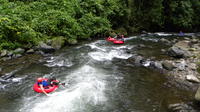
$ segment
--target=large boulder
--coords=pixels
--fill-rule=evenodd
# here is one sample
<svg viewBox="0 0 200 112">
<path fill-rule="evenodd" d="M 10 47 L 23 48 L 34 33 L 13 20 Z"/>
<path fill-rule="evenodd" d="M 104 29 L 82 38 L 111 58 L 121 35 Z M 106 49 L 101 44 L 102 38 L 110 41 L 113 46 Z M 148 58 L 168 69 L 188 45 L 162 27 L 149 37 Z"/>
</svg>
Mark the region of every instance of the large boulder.
<svg viewBox="0 0 200 112">
<path fill-rule="evenodd" d="M 28 54 L 33 54 L 35 52 L 34 49 L 30 49 L 25 52 Z"/>
<path fill-rule="evenodd" d="M 0 56 L 3 57 L 7 55 L 8 51 L 6 50 L 2 50 Z"/>
<path fill-rule="evenodd" d="M 163 68 L 162 64 L 159 62 L 153 62 L 153 60 L 150 64 L 150 67 L 156 68 L 157 69 L 162 70 Z"/>
<path fill-rule="evenodd" d="M 187 80 L 195 83 L 200 83 L 200 81 L 197 77 L 192 74 L 188 75 L 186 77 Z"/>
<path fill-rule="evenodd" d="M 44 52 L 45 53 L 50 53 L 55 51 L 55 48 L 51 47 L 53 46 L 50 46 L 43 42 L 40 42 L 38 46 L 38 49 Z"/>
<path fill-rule="evenodd" d="M 13 53 L 16 54 L 22 54 L 26 51 L 25 50 L 21 48 L 18 48 L 14 50 Z"/>
<path fill-rule="evenodd" d="M 170 71 L 174 69 L 175 67 L 173 63 L 169 61 L 166 61 L 162 62 L 163 69 L 164 67 L 166 70 L 170 70 Z"/>
<path fill-rule="evenodd" d="M 189 52 L 190 46 L 189 45 L 189 41 L 180 41 L 178 42 L 170 48 L 168 50 L 168 55 L 176 58 L 184 58 L 191 57 L 192 56 L 190 50 Z"/>
</svg>

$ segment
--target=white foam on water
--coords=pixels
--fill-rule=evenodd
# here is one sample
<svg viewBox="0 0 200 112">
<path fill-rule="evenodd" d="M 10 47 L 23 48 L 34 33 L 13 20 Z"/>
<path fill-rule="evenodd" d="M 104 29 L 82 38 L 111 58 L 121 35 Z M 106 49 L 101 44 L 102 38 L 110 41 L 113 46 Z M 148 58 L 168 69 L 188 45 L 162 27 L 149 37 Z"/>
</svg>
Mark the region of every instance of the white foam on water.
<svg viewBox="0 0 200 112">
<path fill-rule="evenodd" d="M 12 78 L 12 81 L 15 82 L 19 82 L 23 79 L 21 78 Z"/>
<path fill-rule="evenodd" d="M 128 40 L 134 39 L 139 37 L 136 36 L 130 36 L 132 37 L 124 38 L 125 41 Z"/>
<path fill-rule="evenodd" d="M 125 45 L 123 46 L 112 46 L 98 45 L 95 44 L 102 42 L 101 40 L 100 42 L 98 41 L 96 42 L 95 42 L 91 44 L 88 45 L 91 46 L 92 49 L 96 49 L 98 51 L 90 52 L 89 51 L 88 55 L 95 60 L 100 61 L 112 60 L 114 58 L 127 59 L 132 56 L 131 54 L 127 54 L 125 51 L 125 49 L 130 49 L 134 47 L 132 46 Z"/>
<path fill-rule="evenodd" d="M 103 42 L 102 41 L 98 41 L 90 44 L 86 44 L 89 46 L 93 49 L 96 49 L 102 51 L 106 51 L 106 48 L 102 46 L 101 47 L 95 44 L 101 43 L 99 42 Z"/>
<path fill-rule="evenodd" d="M 23 102 L 25 103 L 21 109 L 18 111 L 23 112 L 36 112 L 40 111 L 45 112 L 82 112 L 86 110 L 87 110 L 87 105 L 98 105 L 104 103 L 108 99 L 106 99 L 104 91 L 106 86 L 106 81 L 103 79 L 106 79 L 107 75 L 104 75 L 104 73 L 88 65 L 84 65 L 84 66 L 78 69 L 66 77 L 66 82 L 69 81 L 73 83 L 67 88 L 61 91 L 57 90 L 56 92 L 52 93 L 50 97 L 42 96 L 37 96 L 39 97 L 34 96 L 27 98 L 25 98 Z"/>
<path fill-rule="evenodd" d="M 142 40 L 155 42 L 158 42 L 160 40 L 157 38 L 142 38 Z"/>
<path fill-rule="evenodd" d="M 172 34 L 168 33 L 160 32 L 158 32 L 154 34 L 157 34 L 159 36 L 172 36 Z"/>
<path fill-rule="evenodd" d="M 132 54 L 127 54 L 123 52 L 125 51 L 119 50 L 111 50 L 108 52 L 102 52 L 98 51 L 96 52 L 92 52 L 88 53 L 89 56 L 98 61 L 102 61 L 111 60 L 114 58 L 127 59 L 132 56 L 130 55 Z"/>
<path fill-rule="evenodd" d="M 146 67 L 150 66 L 151 62 L 152 61 L 147 61 L 142 64 L 142 65 Z"/>
<path fill-rule="evenodd" d="M 63 67 L 61 66 L 69 67 L 73 66 L 73 64 L 70 60 L 65 58 L 65 59 L 62 58 L 58 56 L 59 57 L 51 57 L 50 60 L 45 61 L 47 62 L 47 63 L 43 65 L 50 67 Z"/>
<path fill-rule="evenodd" d="M 100 51 L 90 52 L 88 54 L 90 57 L 98 61 L 102 61 L 111 60 L 114 58 L 127 59 L 133 55 L 129 54 L 128 54 L 123 50 L 124 48 L 128 49 L 130 49 L 126 47 L 128 46 L 122 46 L 120 47 L 112 48 L 109 50 L 105 52 Z"/>
<path fill-rule="evenodd" d="M 106 79 L 108 79 L 109 75 L 106 75 L 105 71 L 101 71 L 100 69 L 97 69 L 88 65 L 85 65 L 80 68 L 78 68 L 73 72 L 69 73 L 64 81 L 64 82 L 68 83 L 69 81 L 69 85 L 65 88 L 61 87 L 53 93 L 50 93 L 50 97 L 48 97 L 44 95 L 35 93 L 33 96 L 29 96 L 24 98 L 23 103 L 19 110 L 21 112 L 36 112 L 40 111 L 45 112 L 86 112 L 93 111 L 89 108 L 87 107 L 91 105 L 92 107 L 102 105 L 106 103 L 107 99 L 105 93 L 106 88 L 107 84 Z M 91 52 L 87 54 L 94 59 L 99 61 L 108 60 L 112 60 L 114 57 L 126 59 L 132 56 L 128 54 L 126 54 L 124 49 L 131 49 L 131 47 L 129 46 L 110 46 L 110 47 L 103 44 L 104 41 L 96 41 L 96 42 L 86 45 L 97 51 Z M 64 62 L 59 62 L 63 60 L 58 57 L 52 57 L 50 60 L 46 61 L 49 65 L 46 66 L 62 66 Z"/>
<path fill-rule="evenodd" d="M 122 46 L 112 47 L 114 49 L 119 49 L 117 50 L 122 49 L 131 49 L 135 46 L 131 46 L 127 45 L 126 46 Z"/>
</svg>

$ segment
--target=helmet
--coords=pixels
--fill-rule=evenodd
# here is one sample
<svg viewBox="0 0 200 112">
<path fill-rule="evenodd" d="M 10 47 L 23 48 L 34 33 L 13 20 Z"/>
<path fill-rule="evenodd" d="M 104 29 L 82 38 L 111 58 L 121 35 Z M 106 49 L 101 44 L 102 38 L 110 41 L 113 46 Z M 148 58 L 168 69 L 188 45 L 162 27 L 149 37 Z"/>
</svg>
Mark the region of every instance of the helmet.
<svg viewBox="0 0 200 112">
<path fill-rule="evenodd" d="M 43 81 L 43 77 L 42 79 L 41 77 L 37 79 L 37 82 L 42 82 Z"/>
</svg>

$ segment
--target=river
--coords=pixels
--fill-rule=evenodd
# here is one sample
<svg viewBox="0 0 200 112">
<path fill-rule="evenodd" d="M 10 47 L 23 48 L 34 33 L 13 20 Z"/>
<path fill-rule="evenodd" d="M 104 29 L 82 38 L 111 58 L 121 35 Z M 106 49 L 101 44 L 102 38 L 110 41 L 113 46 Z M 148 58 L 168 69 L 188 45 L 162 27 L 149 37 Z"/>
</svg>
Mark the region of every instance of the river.
<svg viewBox="0 0 200 112">
<path fill-rule="evenodd" d="M 169 58 L 160 52 L 160 50 L 168 48 L 169 46 L 161 44 L 157 41 L 160 38 L 132 36 L 125 39 L 125 44 L 121 45 L 115 45 L 102 39 L 97 40 L 90 42 L 84 42 L 79 45 L 64 48 L 50 55 L 48 55 L 43 58 L 38 60 L 37 62 L 13 71 L 15 74 L 16 78 L 13 78 L 11 83 L 2 84 L 0 91 L 0 112 L 39 112 L 37 111 L 46 112 L 167 112 L 167 105 L 174 103 L 178 103 L 192 99 L 191 98 L 191 94 L 187 91 L 178 89 L 169 84 L 164 75 L 156 71 L 144 66 L 136 66 L 127 59 L 136 54 L 142 55 L 145 57 L 153 57 L 156 59 Z M 32 87 L 37 77 L 50 77 L 54 76 L 59 80 L 66 83 L 66 85 L 60 87 L 48 97 L 43 94 L 39 94 L 33 91 Z M 137 48 L 135 47 L 140 44 L 145 45 L 144 48 Z M 130 54 L 127 50 L 133 50 Z"/>
</svg>

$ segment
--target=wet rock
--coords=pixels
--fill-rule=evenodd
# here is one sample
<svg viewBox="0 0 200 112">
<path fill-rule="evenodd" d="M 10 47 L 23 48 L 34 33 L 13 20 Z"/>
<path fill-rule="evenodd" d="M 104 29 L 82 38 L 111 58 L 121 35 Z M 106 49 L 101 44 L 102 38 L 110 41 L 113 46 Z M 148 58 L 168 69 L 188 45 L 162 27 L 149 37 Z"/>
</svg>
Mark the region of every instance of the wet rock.
<svg viewBox="0 0 200 112">
<path fill-rule="evenodd" d="M 42 51 L 37 51 L 34 53 L 39 54 L 44 56 L 46 54 Z"/>
<path fill-rule="evenodd" d="M 186 37 L 183 38 L 186 40 L 190 40 L 190 38 Z"/>
<path fill-rule="evenodd" d="M 22 57 L 22 55 L 20 54 L 16 54 L 15 57 L 16 58 Z"/>
<path fill-rule="evenodd" d="M 178 68 L 180 70 L 185 70 L 185 69 L 187 65 L 185 61 L 186 60 L 183 60 L 179 61 L 179 62 L 175 64 L 176 68 Z"/>
<path fill-rule="evenodd" d="M 196 48 L 190 48 L 187 50 L 192 51 L 196 51 Z"/>
<path fill-rule="evenodd" d="M 128 57 L 127 62 L 128 62 L 132 64 L 135 63 L 135 57 L 133 56 L 129 58 Z"/>
<path fill-rule="evenodd" d="M 3 57 L 2 60 L 5 61 L 12 59 L 11 58 L 11 56 L 7 57 Z"/>
<path fill-rule="evenodd" d="M 38 48 L 40 50 L 44 52 L 45 53 L 50 53 L 55 51 L 56 50 L 52 47 L 42 42 L 40 42 Z"/>
<path fill-rule="evenodd" d="M 3 57 L 7 55 L 8 51 L 7 50 L 3 50 L 2 49 L 1 54 L 0 56 Z"/>
<path fill-rule="evenodd" d="M 161 41 L 160 42 L 167 44 L 171 43 L 167 40 L 168 39 L 163 38 L 159 40 Z"/>
<path fill-rule="evenodd" d="M 178 42 L 178 40 L 177 39 L 173 39 L 171 42 L 174 44 Z"/>
<path fill-rule="evenodd" d="M 126 48 L 125 53 L 131 54 L 132 50 L 128 49 L 127 50 Z"/>
<path fill-rule="evenodd" d="M 199 83 L 200 81 L 198 78 L 193 75 L 187 75 L 186 78 L 186 80 L 197 83 Z"/>
<path fill-rule="evenodd" d="M 196 49 L 196 50 L 200 50 L 200 48 L 198 44 L 192 44 L 192 47 Z"/>
<path fill-rule="evenodd" d="M 148 67 L 150 66 L 151 62 L 148 58 L 147 60 L 142 60 L 141 63 L 143 66 Z"/>
<path fill-rule="evenodd" d="M 163 69 L 163 67 L 161 63 L 159 62 L 152 62 L 150 63 L 150 67 L 152 67 L 158 69 Z"/>
<path fill-rule="evenodd" d="M 143 44 L 140 44 L 136 47 L 142 48 L 147 47 Z"/>
<path fill-rule="evenodd" d="M 177 58 L 186 58 L 191 56 L 191 53 L 188 51 L 178 47 L 175 46 L 171 47 L 168 51 L 169 56 L 171 56 Z"/>
<path fill-rule="evenodd" d="M 199 102 L 200 102 L 200 86 L 199 86 L 195 94 L 195 100 Z"/>
<path fill-rule="evenodd" d="M 14 50 L 13 53 L 16 54 L 23 54 L 25 50 L 21 48 L 18 48 Z"/>
<path fill-rule="evenodd" d="M 198 42 L 198 40 L 196 39 L 192 39 L 191 43 L 193 44 L 197 44 Z"/>
<path fill-rule="evenodd" d="M 17 58 L 22 57 L 22 54 L 15 54 L 14 53 L 13 58 Z"/>
<path fill-rule="evenodd" d="M 33 54 L 34 53 L 34 49 L 30 49 L 25 52 L 28 54 Z"/>
<path fill-rule="evenodd" d="M 161 49 L 161 52 L 165 53 L 167 51 L 165 49 Z"/>
<path fill-rule="evenodd" d="M 167 70 L 172 70 L 176 67 L 171 63 L 173 62 L 168 61 L 164 61 L 162 64 L 163 68 L 165 68 Z"/>
<path fill-rule="evenodd" d="M 12 56 L 13 55 L 13 51 L 9 51 L 7 54 L 7 56 Z"/>
<path fill-rule="evenodd" d="M 135 64 L 137 65 L 141 65 L 142 64 L 143 58 L 142 56 L 137 56 L 135 59 Z"/>
<path fill-rule="evenodd" d="M 193 63 L 190 63 L 188 66 L 190 69 L 195 70 L 197 69 L 197 65 Z"/>
<path fill-rule="evenodd" d="M 11 73 L 6 74 L 1 77 L 1 79 L 6 80 L 10 79 L 11 78 L 15 77 L 14 73 L 11 72 Z"/>
<path fill-rule="evenodd" d="M 179 103 L 175 104 L 170 104 L 168 107 L 168 108 L 170 111 L 171 112 L 197 112 L 197 111 L 193 109 L 193 107 L 187 104 L 182 103 Z"/>
</svg>

